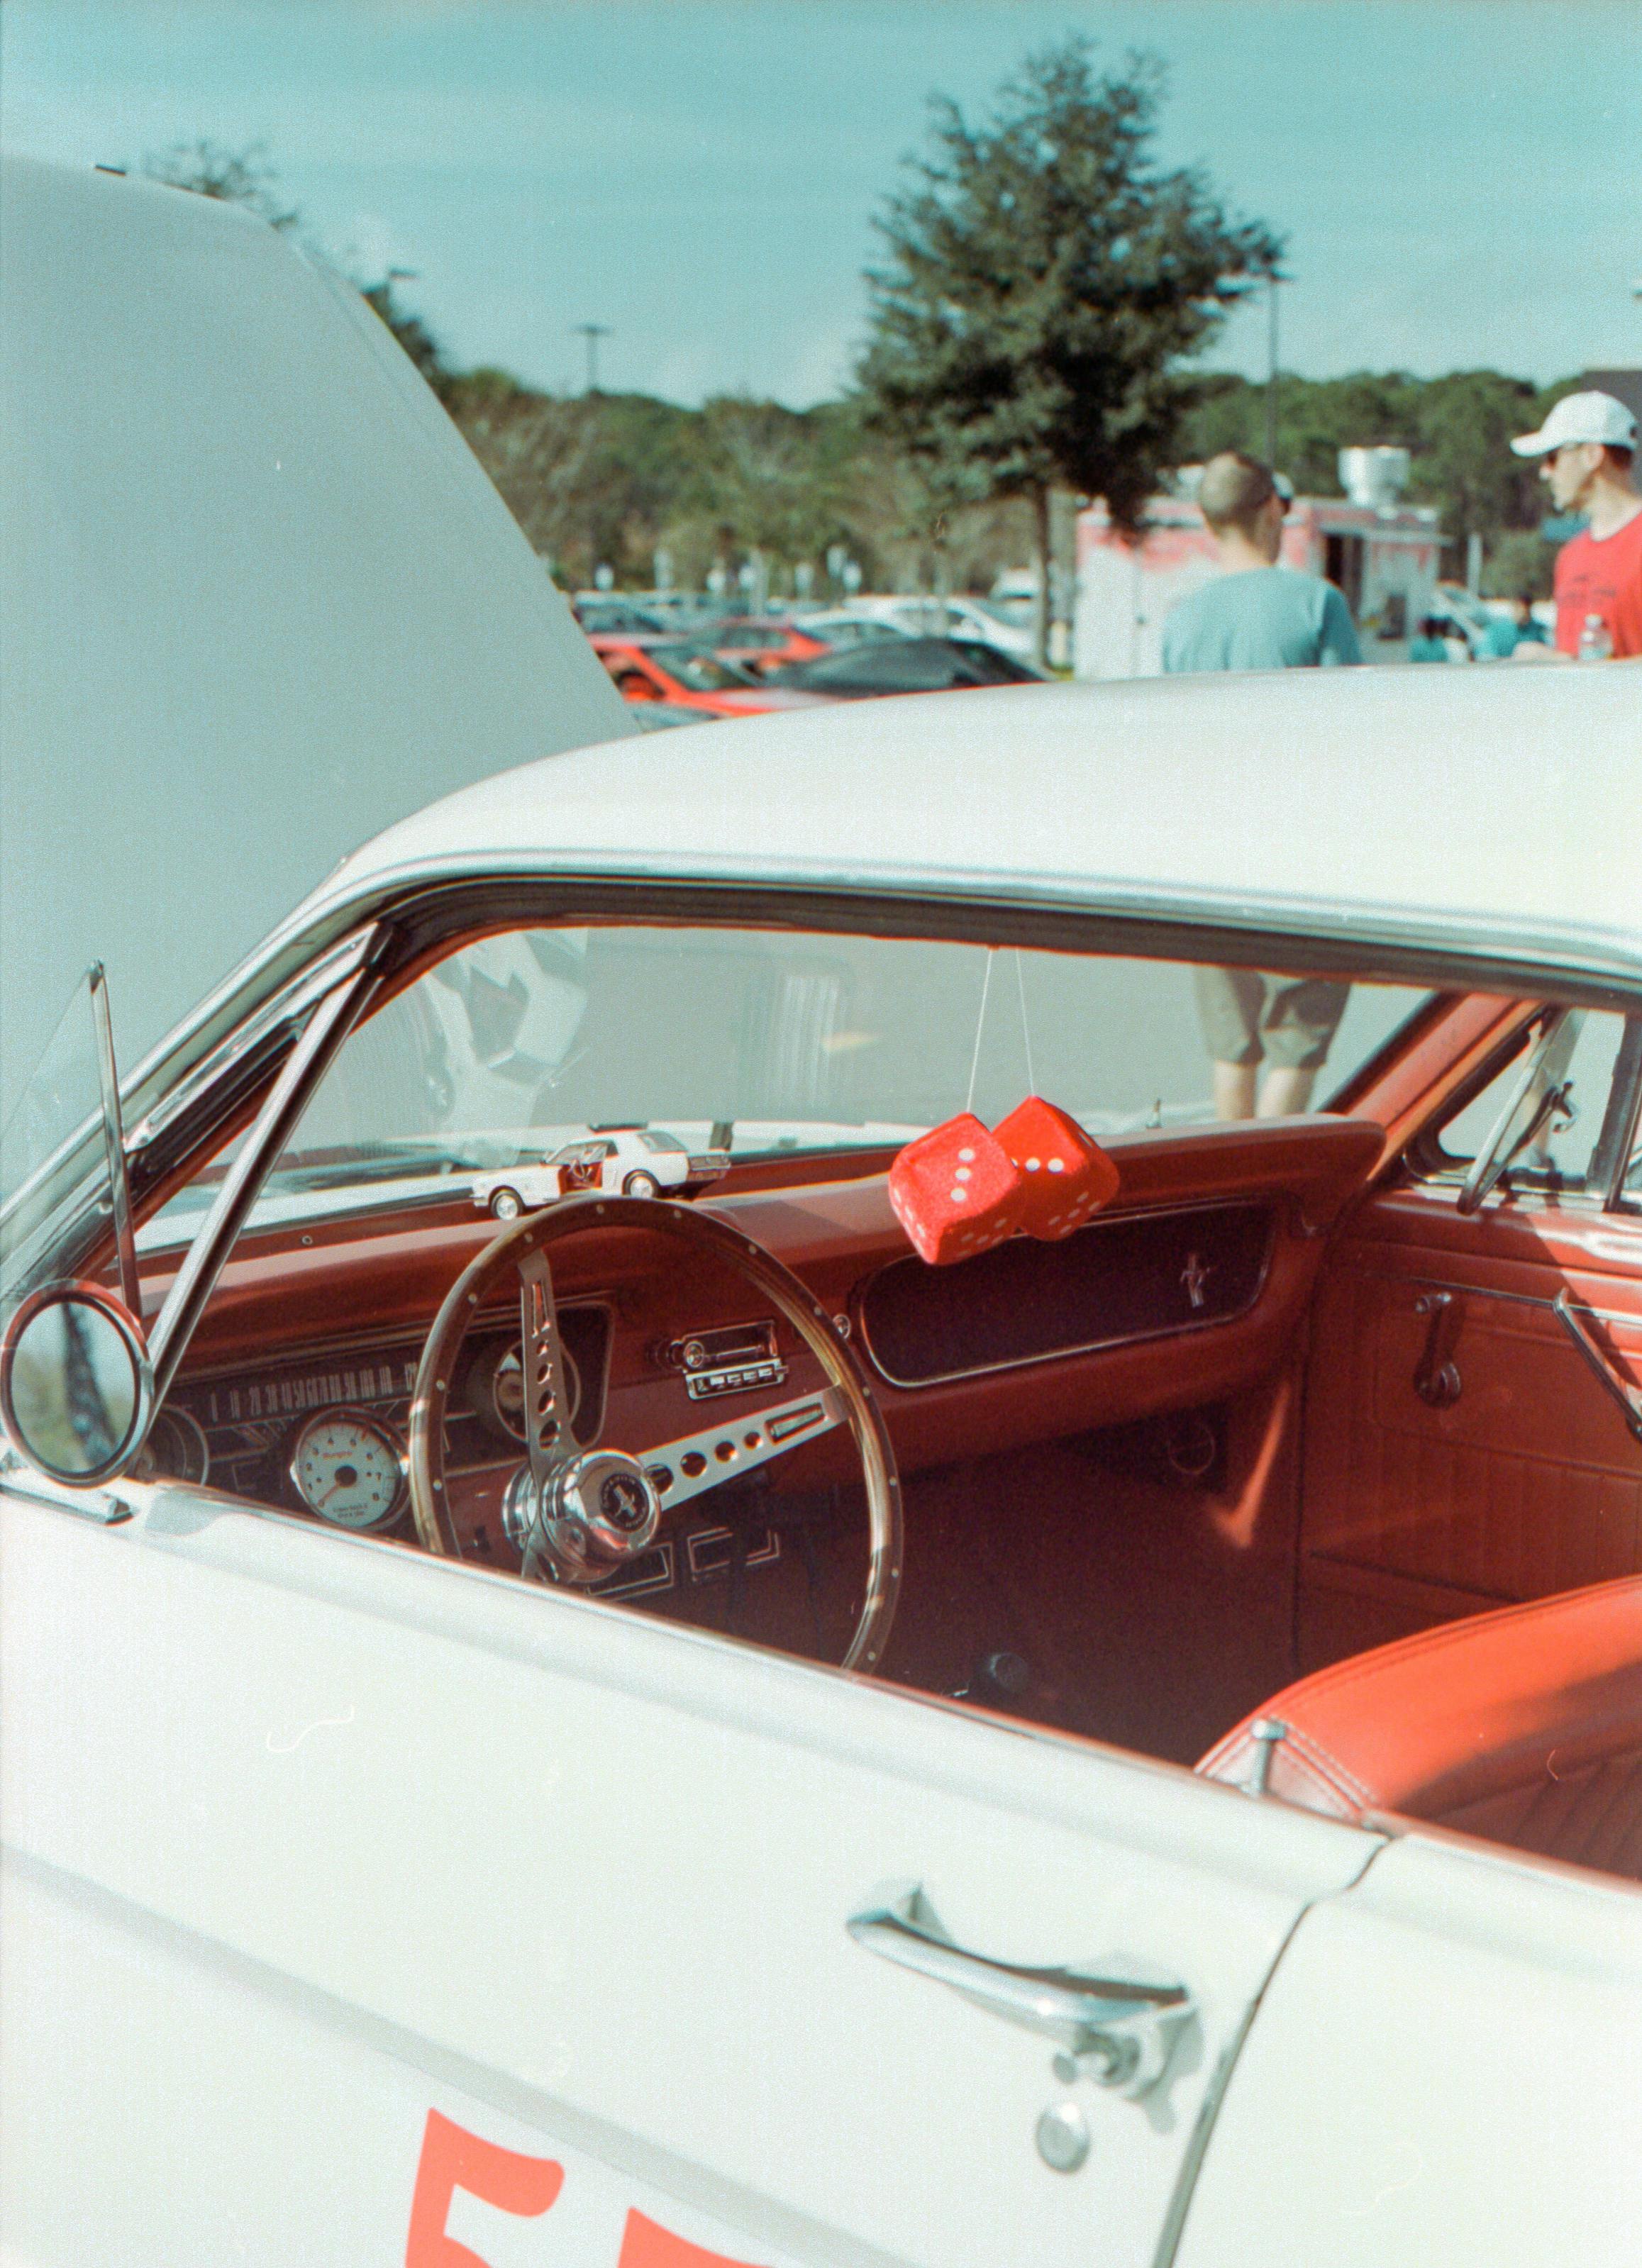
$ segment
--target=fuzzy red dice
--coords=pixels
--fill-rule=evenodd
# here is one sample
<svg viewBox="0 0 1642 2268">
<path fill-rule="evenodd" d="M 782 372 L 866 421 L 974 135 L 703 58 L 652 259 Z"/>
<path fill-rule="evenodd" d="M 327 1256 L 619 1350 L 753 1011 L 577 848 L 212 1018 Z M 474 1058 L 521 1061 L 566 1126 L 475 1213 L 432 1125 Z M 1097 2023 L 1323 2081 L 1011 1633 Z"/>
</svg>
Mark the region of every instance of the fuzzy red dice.
<svg viewBox="0 0 1642 2268">
<path fill-rule="evenodd" d="M 964 1112 L 912 1141 L 899 1152 L 889 1172 L 890 1203 L 915 1249 L 928 1264 L 941 1265 L 968 1258 L 1009 1236 L 1019 1224 L 1024 1178 L 1005 1150 L 974 1116 Z"/>
<path fill-rule="evenodd" d="M 1031 1095 L 995 1128 L 993 1138 L 1020 1173 L 1023 1191 L 1017 1224 L 1035 1238 L 1053 1241 L 1073 1232 L 1116 1195 L 1120 1177 L 1113 1161 L 1072 1118 L 1040 1097 Z"/>
</svg>

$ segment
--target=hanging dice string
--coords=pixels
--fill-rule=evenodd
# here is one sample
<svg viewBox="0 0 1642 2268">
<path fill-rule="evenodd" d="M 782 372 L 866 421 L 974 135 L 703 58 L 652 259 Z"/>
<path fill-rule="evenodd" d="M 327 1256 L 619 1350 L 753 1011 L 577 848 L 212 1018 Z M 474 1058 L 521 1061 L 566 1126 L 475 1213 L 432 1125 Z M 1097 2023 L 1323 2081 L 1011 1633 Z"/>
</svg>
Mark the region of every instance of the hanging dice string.
<svg viewBox="0 0 1642 2268">
<path fill-rule="evenodd" d="M 983 984 L 967 1098 L 965 1107 L 966 1113 L 973 1113 L 990 984 L 996 948 L 987 948 Z"/>
<path fill-rule="evenodd" d="M 1024 982 L 1022 949 L 1016 947 L 1014 953 L 1023 1040 L 1027 1068 L 1028 1094 L 1035 1095 L 1037 1091 Z"/>
</svg>

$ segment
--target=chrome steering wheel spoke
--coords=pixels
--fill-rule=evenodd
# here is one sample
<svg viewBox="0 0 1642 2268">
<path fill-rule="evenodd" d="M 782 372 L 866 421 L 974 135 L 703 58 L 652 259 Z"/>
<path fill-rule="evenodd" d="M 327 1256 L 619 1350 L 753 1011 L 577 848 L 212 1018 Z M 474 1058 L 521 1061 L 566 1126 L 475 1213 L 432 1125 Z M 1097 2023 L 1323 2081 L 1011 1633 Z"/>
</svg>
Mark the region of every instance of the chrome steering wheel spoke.
<svg viewBox="0 0 1642 2268">
<path fill-rule="evenodd" d="M 743 1413 L 734 1419 L 640 1453 L 640 1460 L 666 1511 L 781 1455 L 846 1422 L 848 1411 L 837 1389 L 827 1388 L 757 1412 Z"/>
<path fill-rule="evenodd" d="M 534 1248 L 520 1252 L 516 1263 L 520 1289 L 521 1356 L 523 1380 L 523 1414 L 531 1476 L 539 1492 L 544 1491 L 578 1451 L 570 1420 L 570 1405 L 550 1268 L 545 1252 Z"/>
</svg>

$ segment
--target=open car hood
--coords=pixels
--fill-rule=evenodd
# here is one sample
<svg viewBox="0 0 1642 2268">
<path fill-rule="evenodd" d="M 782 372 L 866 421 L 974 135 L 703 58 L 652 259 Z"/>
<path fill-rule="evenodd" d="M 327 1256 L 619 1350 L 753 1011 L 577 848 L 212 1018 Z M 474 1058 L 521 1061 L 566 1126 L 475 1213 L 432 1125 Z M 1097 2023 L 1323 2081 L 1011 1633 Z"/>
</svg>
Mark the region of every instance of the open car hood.
<svg viewBox="0 0 1642 2268">
<path fill-rule="evenodd" d="M 12 158 L 0 175 L 0 648 L 5 658 L 0 749 L 0 1123 L 26 1080 L 78 975 L 94 956 L 106 961 L 121 1060 L 132 1064 L 343 855 L 427 801 L 501 769 L 632 731 L 630 718 L 545 571 L 419 375 L 358 295 L 242 210 L 168 188 Z"/>
</svg>

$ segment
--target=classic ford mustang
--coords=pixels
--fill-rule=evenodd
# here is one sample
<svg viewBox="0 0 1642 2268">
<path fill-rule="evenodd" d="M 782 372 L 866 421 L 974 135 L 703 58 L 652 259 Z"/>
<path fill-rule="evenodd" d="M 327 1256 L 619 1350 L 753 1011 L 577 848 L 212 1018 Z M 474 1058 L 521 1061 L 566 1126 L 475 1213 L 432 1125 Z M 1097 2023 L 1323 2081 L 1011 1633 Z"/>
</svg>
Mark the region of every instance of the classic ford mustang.
<svg viewBox="0 0 1642 2268">
<path fill-rule="evenodd" d="M 11 1122 L 0 1228 L 5 1749 L 4 2250 L 18 2261 L 830 2264 L 1616 2262 L 1634 2257 L 1642 2021 L 1642 914 L 1631 841 L 1642 689 L 1622 667 L 1534 674 L 1351 673 L 971 693 L 700 728 L 687 749 L 611 741 L 460 788 L 351 855 L 127 1073 L 117 1065 L 119 963 L 87 980 Z M 913 1254 L 890 1181 L 906 1145 L 954 1120 L 994 1130 L 1030 1095 L 1051 1102 L 1112 1172 L 1103 1204 L 933 1266 Z M 729 1161 L 691 1200 L 584 1191 L 498 1226 L 475 1212 L 475 1181 L 618 1123 Z"/>
</svg>

